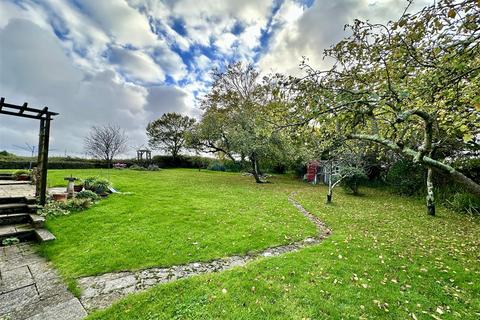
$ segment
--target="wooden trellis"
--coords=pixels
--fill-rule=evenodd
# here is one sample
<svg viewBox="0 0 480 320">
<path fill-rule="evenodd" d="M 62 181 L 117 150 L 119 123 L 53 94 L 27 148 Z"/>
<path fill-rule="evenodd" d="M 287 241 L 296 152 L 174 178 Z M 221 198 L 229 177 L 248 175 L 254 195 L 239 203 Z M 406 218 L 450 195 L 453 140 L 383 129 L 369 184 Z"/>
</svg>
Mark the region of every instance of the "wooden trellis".
<svg viewBox="0 0 480 320">
<path fill-rule="evenodd" d="M 0 114 L 39 120 L 40 121 L 39 134 L 38 157 L 37 163 L 38 177 L 36 180 L 36 195 L 39 199 L 40 206 L 46 204 L 47 179 L 48 158 L 50 131 L 50 123 L 58 113 L 52 112 L 48 110 L 48 106 L 41 109 L 30 108 L 26 102 L 22 105 L 16 105 L 8 103 L 5 103 L 5 98 L 1 97 L 0 100 Z"/>
</svg>

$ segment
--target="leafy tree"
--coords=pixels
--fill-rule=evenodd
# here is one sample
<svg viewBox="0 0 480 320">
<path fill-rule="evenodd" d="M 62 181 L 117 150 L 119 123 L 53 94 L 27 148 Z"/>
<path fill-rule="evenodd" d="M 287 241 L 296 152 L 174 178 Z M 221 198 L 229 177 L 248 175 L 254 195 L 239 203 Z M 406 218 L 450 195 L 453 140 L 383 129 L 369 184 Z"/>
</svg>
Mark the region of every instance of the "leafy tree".
<svg viewBox="0 0 480 320">
<path fill-rule="evenodd" d="M 270 91 L 272 87 L 267 83 L 260 82 L 258 73 L 253 66 L 237 62 L 228 66 L 224 72 L 214 71 L 214 80 L 211 91 L 207 94 L 202 103 L 205 112 L 201 121 L 194 129 L 190 141 L 203 151 L 219 153 L 224 154 L 234 161 L 241 161 L 248 160 L 251 166 L 253 175 L 257 183 L 261 183 L 260 162 L 275 159 L 287 159 L 290 152 L 288 137 L 285 133 L 278 130 L 270 120 L 277 109 L 276 101 Z"/>
<path fill-rule="evenodd" d="M 185 147 L 186 135 L 193 127 L 195 123 L 195 119 L 175 113 L 165 113 L 158 119 L 149 123 L 146 129 L 150 147 L 156 149 L 160 149 L 171 154 L 174 160 L 176 160 L 181 150 Z"/>
<path fill-rule="evenodd" d="M 108 167 L 111 167 L 113 158 L 126 150 L 128 139 L 124 130 L 118 125 L 105 125 L 103 126 L 92 126 L 89 135 L 84 138 L 84 146 L 85 152 L 95 158 L 104 159 L 107 163 Z"/>
<path fill-rule="evenodd" d="M 480 25 L 478 20 L 480 9 L 478 1 L 455 1 L 443 0 L 414 14 L 404 13 L 398 21 L 380 24 L 356 20 L 350 27 L 351 35 L 326 51 L 326 58 L 335 63 L 331 69 L 320 71 L 313 68 L 304 60 L 303 67 L 308 74 L 307 78 L 289 80 L 288 87 L 303 93 L 306 98 L 294 111 L 295 117 L 290 117 L 288 125 L 303 125 L 319 127 L 328 139 L 352 139 L 372 142 L 386 149 L 390 149 L 427 167 L 427 206 L 429 214 L 435 214 L 433 186 L 434 170 L 445 173 L 472 193 L 480 195 L 480 185 L 449 165 L 445 158 L 449 154 L 461 154 L 468 150 L 478 150 L 480 134 L 480 96 L 477 91 L 480 84 Z M 457 147 L 451 150 L 453 140 Z"/>
</svg>

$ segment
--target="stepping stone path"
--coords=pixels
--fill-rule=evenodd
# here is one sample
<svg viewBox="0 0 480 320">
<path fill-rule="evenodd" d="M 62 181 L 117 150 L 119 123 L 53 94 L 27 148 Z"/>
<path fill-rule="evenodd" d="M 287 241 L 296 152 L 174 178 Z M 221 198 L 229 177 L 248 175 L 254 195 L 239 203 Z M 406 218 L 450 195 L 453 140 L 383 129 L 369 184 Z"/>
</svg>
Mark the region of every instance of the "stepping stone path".
<svg viewBox="0 0 480 320">
<path fill-rule="evenodd" d="M 70 320 L 83 319 L 87 313 L 79 300 L 70 293 L 56 271 L 42 258 L 35 252 L 32 244 L 22 243 L 12 246 L 0 247 L 0 319 L 14 320 L 18 319 L 39 320 Z"/>
<path fill-rule="evenodd" d="M 226 258 L 214 260 L 209 262 L 199 262 L 165 268 L 152 268 L 130 272 L 122 272 L 108 273 L 97 276 L 86 277 L 78 279 L 78 284 L 82 291 L 80 299 L 83 305 L 89 312 L 98 309 L 102 309 L 107 307 L 129 294 L 142 291 L 158 284 L 170 282 L 179 279 L 197 275 L 222 271 L 247 264 L 248 262 L 265 257 L 271 257 L 280 255 L 285 253 L 297 251 L 302 248 L 319 243 L 332 232 L 318 218 L 306 210 L 303 206 L 293 199 L 295 193 L 291 193 L 289 200 L 297 209 L 301 213 L 313 223 L 317 226 L 317 236 L 286 245 L 269 248 L 262 251 L 253 252 L 243 256 L 234 256 Z"/>
</svg>

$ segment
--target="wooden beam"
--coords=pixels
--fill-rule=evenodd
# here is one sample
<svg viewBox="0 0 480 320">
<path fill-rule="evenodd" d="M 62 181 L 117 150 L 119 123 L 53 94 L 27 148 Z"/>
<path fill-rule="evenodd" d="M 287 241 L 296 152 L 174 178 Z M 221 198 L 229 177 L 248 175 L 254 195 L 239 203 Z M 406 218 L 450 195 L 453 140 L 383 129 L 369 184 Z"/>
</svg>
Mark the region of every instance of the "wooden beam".
<svg viewBox="0 0 480 320">
<path fill-rule="evenodd" d="M 19 114 L 23 114 L 27 107 L 28 103 L 26 101 L 22 106 L 20 110 L 19 109 Z"/>
<path fill-rule="evenodd" d="M 41 117 L 48 112 L 48 107 L 44 107 L 43 109 L 38 112 L 37 117 Z"/>
<path fill-rule="evenodd" d="M 3 110 L 9 112 L 8 114 L 21 116 L 24 112 L 26 116 L 30 118 L 34 118 L 39 119 L 46 115 L 54 116 L 58 115 L 58 113 L 47 111 L 48 109 L 47 107 L 40 109 L 31 108 L 27 106 L 29 104 L 25 103 L 21 106 L 8 103 L 4 103 L 4 97 L 3 100 L 0 100 L 0 105 L 4 107 Z M 5 110 L 7 109 L 12 109 L 18 111 L 23 111 L 21 112 L 15 112 L 11 110 Z"/>
<path fill-rule="evenodd" d="M 35 116 L 37 115 L 24 114 L 20 114 L 17 112 L 8 111 L 3 109 L 4 110 L 0 110 L 0 114 L 4 114 L 9 115 L 26 118 L 33 119 L 41 120 L 42 119 L 46 119 L 46 116 L 41 117 Z"/>
</svg>

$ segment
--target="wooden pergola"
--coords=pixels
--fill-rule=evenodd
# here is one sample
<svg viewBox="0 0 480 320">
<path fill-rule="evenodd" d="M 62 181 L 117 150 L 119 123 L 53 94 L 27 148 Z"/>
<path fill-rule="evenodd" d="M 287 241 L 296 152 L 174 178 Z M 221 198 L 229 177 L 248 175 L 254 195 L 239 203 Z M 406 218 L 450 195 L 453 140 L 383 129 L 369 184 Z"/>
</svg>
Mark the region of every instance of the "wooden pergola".
<svg viewBox="0 0 480 320">
<path fill-rule="evenodd" d="M 140 149 L 138 150 L 137 151 L 137 161 L 141 162 L 143 161 L 150 162 L 151 160 L 151 151 L 147 149 Z M 144 157 L 145 155 L 145 159 Z"/>
<path fill-rule="evenodd" d="M 46 202 L 47 180 L 48 158 L 50 131 L 50 123 L 53 119 L 52 117 L 59 114 L 48 110 L 48 106 L 41 109 L 30 108 L 26 102 L 22 105 L 16 105 L 8 103 L 5 103 L 5 98 L 1 97 L 0 100 L 0 114 L 2 114 L 19 117 L 40 120 L 39 134 L 38 155 L 37 165 L 38 177 L 36 180 L 36 195 L 39 199 L 39 204 L 43 206 Z"/>
</svg>

